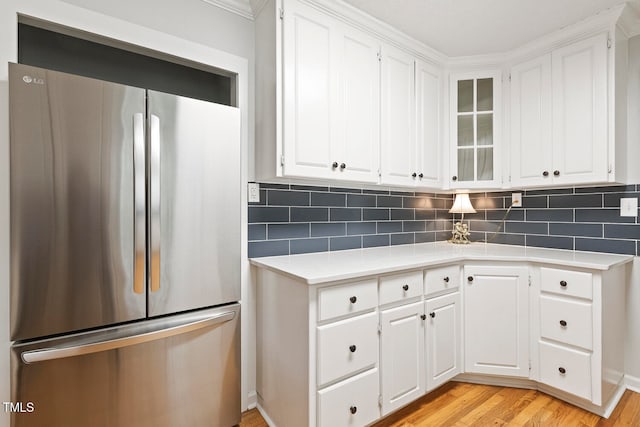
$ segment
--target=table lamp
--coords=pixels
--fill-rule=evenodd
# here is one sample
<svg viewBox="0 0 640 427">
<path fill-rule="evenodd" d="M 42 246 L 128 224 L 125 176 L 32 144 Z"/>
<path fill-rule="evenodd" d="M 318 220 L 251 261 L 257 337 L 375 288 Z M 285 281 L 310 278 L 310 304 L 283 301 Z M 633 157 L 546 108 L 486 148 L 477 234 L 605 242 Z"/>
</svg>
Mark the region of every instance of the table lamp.
<svg viewBox="0 0 640 427">
<path fill-rule="evenodd" d="M 454 202 L 449 212 L 454 214 L 461 213 L 461 220 L 453 225 L 452 238 L 448 240 L 450 243 L 461 244 L 466 244 L 470 243 L 469 239 L 470 231 L 468 224 L 463 224 L 465 213 L 476 213 L 476 211 L 473 207 L 469 198 L 469 193 L 456 193 Z"/>
</svg>

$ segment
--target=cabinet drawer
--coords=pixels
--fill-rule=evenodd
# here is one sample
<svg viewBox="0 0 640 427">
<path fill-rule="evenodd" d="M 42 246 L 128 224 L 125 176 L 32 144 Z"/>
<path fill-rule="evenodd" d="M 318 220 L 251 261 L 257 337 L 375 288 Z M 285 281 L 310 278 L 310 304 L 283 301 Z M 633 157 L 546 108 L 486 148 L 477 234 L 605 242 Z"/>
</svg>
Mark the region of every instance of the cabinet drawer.
<svg viewBox="0 0 640 427">
<path fill-rule="evenodd" d="M 322 427 L 349 426 L 353 427 L 366 425 L 380 417 L 378 402 L 379 388 L 379 380 L 378 369 L 376 368 L 353 377 L 318 392 L 317 426 Z"/>
<path fill-rule="evenodd" d="M 454 290 L 459 288 L 460 282 L 460 266 L 456 265 L 441 267 L 428 270 L 425 273 L 425 294 L 428 295 L 449 290 Z"/>
<path fill-rule="evenodd" d="M 540 296 L 540 314 L 541 336 L 547 338 L 577 346 L 590 350 L 593 350 L 593 343 L 592 304 L 588 302 L 564 300 L 548 296 Z"/>
<path fill-rule="evenodd" d="M 380 304 L 382 305 L 398 301 L 405 300 L 416 297 L 421 296 L 423 292 L 423 275 L 422 271 L 399 274 L 390 276 L 384 276 L 380 278 Z"/>
<path fill-rule="evenodd" d="M 573 296 L 592 300 L 592 273 L 556 269 L 543 267 L 540 269 L 541 275 L 541 290 L 561 295 Z"/>
<path fill-rule="evenodd" d="M 371 279 L 366 281 L 356 282 L 346 285 L 321 288 L 318 291 L 318 319 L 321 321 L 337 317 L 354 314 L 375 308 L 378 304 L 377 283 L 377 279 Z"/>
<path fill-rule="evenodd" d="M 378 361 L 378 318 L 377 311 L 360 316 L 318 327 L 317 340 L 318 347 L 317 352 L 317 382 L 319 388 L 327 383 L 368 367 L 374 367 Z"/>
<path fill-rule="evenodd" d="M 539 342 L 540 356 L 540 381 L 551 386 L 591 401 L 592 396 L 591 387 L 592 383 L 591 378 L 591 353 L 572 349 L 548 343 Z"/>
</svg>

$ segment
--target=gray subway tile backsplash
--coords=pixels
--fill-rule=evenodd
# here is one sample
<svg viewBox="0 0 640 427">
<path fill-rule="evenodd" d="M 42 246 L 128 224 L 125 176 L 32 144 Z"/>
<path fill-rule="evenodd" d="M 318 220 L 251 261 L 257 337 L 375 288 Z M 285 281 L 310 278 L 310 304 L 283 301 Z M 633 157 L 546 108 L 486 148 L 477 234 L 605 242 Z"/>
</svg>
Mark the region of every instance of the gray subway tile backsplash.
<svg viewBox="0 0 640 427">
<path fill-rule="evenodd" d="M 255 257 L 341 250 L 440 241 L 450 239 L 453 219 L 459 220 L 461 216 L 448 213 L 454 197 L 450 194 L 442 194 L 288 184 L 264 184 L 260 183 L 261 203 L 249 203 L 249 257 Z M 470 197 L 477 213 L 465 215 L 464 220 L 471 225 L 471 240 L 516 245 L 569 249 L 637 255 L 640 248 L 640 224 L 636 217 L 619 217 L 620 197 L 640 197 L 637 185 L 623 186 L 522 190 L 524 207 L 507 210 L 511 203 L 511 191 L 472 193 Z"/>
</svg>

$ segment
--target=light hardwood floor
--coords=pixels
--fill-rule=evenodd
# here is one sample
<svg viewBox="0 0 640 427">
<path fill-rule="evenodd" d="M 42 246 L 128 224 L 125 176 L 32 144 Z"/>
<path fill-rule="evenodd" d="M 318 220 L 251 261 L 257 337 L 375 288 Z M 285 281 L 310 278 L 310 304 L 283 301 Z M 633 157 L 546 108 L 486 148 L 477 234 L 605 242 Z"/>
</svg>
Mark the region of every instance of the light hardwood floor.
<svg viewBox="0 0 640 427">
<path fill-rule="evenodd" d="M 539 426 L 578 427 L 595 426 L 599 427 L 618 426 L 640 426 L 640 394 L 627 390 L 620 402 L 609 419 L 605 419 L 538 391 L 512 388 L 449 382 L 449 383 L 377 423 L 373 427 L 421 427 L 452 426 L 460 427 L 475 426 Z M 243 414 L 240 427 L 266 427 L 267 425 L 257 410 L 254 409 Z"/>
</svg>

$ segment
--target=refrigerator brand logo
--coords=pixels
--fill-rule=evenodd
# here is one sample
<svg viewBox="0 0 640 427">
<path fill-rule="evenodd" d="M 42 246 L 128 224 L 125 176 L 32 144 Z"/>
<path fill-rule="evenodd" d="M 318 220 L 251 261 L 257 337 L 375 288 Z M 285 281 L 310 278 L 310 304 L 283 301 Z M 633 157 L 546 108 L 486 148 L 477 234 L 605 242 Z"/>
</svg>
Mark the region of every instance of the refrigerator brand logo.
<svg viewBox="0 0 640 427">
<path fill-rule="evenodd" d="M 44 80 L 41 78 L 32 77 L 27 75 L 26 75 L 24 76 L 23 77 L 23 81 L 28 84 L 32 84 L 30 83 L 42 85 L 44 84 Z"/>
<path fill-rule="evenodd" d="M 35 411 L 35 406 L 33 402 L 2 402 L 3 408 L 4 408 L 4 412 L 9 413 L 31 413 Z"/>
</svg>

